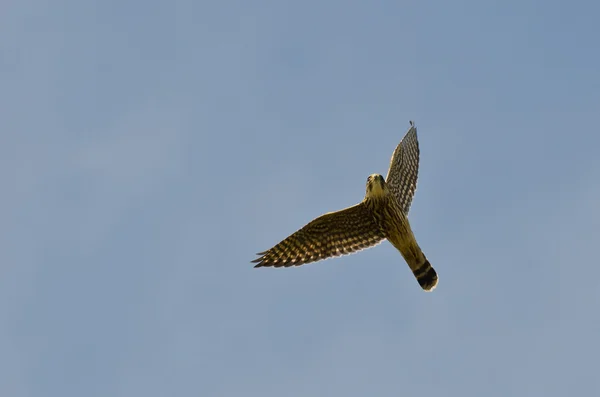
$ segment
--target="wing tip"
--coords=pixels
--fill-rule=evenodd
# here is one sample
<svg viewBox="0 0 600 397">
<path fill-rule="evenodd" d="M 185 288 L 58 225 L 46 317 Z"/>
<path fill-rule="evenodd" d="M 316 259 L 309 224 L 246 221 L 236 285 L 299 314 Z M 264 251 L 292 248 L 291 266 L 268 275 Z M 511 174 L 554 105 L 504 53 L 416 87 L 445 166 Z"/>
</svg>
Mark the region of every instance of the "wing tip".
<svg viewBox="0 0 600 397">
<path fill-rule="evenodd" d="M 409 131 L 407 133 L 411 132 L 412 129 L 413 131 L 414 129 L 415 135 L 417 130 L 415 122 L 412 120 L 410 120 L 409 123 L 410 124 Z"/>
<path fill-rule="evenodd" d="M 264 259 L 263 253 L 259 253 L 256 255 L 262 255 L 259 257 L 249 262 L 255 264 L 257 264 L 253 267 L 256 268 L 264 266 Z"/>
</svg>

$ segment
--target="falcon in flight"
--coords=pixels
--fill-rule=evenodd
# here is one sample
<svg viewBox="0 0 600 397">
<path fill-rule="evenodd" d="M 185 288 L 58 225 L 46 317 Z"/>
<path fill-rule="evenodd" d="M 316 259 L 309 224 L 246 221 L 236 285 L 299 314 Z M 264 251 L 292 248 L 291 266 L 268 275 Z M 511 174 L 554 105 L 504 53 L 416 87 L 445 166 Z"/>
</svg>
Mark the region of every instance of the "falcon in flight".
<svg viewBox="0 0 600 397">
<path fill-rule="evenodd" d="M 365 198 L 359 204 L 334 212 L 327 213 L 315 219 L 267 251 L 258 253 L 259 257 L 252 262 L 257 263 L 255 267 L 286 267 L 297 266 L 337 256 L 349 254 L 377 245 L 386 239 L 401 253 L 423 290 L 431 291 L 437 286 L 438 276 L 416 241 L 407 218 L 417 183 L 419 160 L 419 148 L 415 124 L 411 120 L 409 130 L 394 151 L 386 179 L 380 174 L 372 174 L 367 178 Z"/>
</svg>

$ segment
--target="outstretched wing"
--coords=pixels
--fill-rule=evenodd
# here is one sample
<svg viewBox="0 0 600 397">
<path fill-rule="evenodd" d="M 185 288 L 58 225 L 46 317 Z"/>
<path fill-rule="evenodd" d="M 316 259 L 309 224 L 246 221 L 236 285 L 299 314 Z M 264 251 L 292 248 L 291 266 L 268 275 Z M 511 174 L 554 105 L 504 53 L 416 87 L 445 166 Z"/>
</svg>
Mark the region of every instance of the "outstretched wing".
<svg viewBox="0 0 600 397">
<path fill-rule="evenodd" d="M 388 173 L 386 179 L 386 183 L 397 199 L 406 216 L 408 214 L 414 194 L 416 190 L 418 174 L 419 160 L 419 148 L 417 136 L 417 130 L 413 121 L 410 121 L 411 126 L 401 141 L 396 148 L 392 156 Z"/>
<path fill-rule="evenodd" d="M 258 264 L 254 267 L 284 267 L 296 266 L 337 256 L 348 254 L 377 245 L 385 238 L 364 203 L 362 202 L 354 206 L 335 212 L 325 214 L 315 219 L 267 251 L 259 253 L 260 257 L 252 262 Z"/>
</svg>

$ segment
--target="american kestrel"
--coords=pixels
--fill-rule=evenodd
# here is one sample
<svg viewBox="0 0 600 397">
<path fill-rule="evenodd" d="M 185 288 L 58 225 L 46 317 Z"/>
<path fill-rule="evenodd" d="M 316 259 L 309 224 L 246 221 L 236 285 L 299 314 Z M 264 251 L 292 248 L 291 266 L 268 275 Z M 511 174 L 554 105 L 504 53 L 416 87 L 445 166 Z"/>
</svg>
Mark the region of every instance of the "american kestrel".
<svg viewBox="0 0 600 397">
<path fill-rule="evenodd" d="M 409 129 L 393 153 L 386 180 L 380 174 L 373 174 L 368 177 L 366 184 L 366 193 L 364 199 L 358 204 L 339 211 L 327 213 L 315 219 L 267 251 L 259 253 L 260 257 L 252 261 L 258 267 L 291 267 L 351 253 L 375 246 L 386 239 L 401 253 L 422 288 L 426 291 L 431 291 L 437 286 L 438 276 L 417 243 L 412 231 L 407 217 L 417 183 L 419 160 L 419 148 L 415 124 L 411 120 Z"/>
</svg>

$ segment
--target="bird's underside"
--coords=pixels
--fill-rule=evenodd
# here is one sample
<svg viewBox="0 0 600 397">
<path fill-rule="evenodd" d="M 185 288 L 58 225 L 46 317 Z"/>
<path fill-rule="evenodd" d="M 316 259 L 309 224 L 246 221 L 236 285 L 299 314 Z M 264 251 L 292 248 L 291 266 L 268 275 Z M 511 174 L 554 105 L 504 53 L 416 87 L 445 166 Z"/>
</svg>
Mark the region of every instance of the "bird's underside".
<svg viewBox="0 0 600 397">
<path fill-rule="evenodd" d="M 430 292 L 437 286 L 438 276 L 416 242 L 407 217 L 417 184 L 419 157 L 419 151 L 416 128 L 411 121 L 411 127 L 393 153 L 386 180 L 380 175 L 373 174 L 367 179 L 366 194 L 362 202 L 342 210 L 325 214 L 315 219 L 267 251 L 259 253 L 259 257 L 252 262 L 258 267 L 292 267 L 342 255 L 351 254 L 376 245 L 386 239 L 399 250 L 423 289 Z"/>
</svg>

